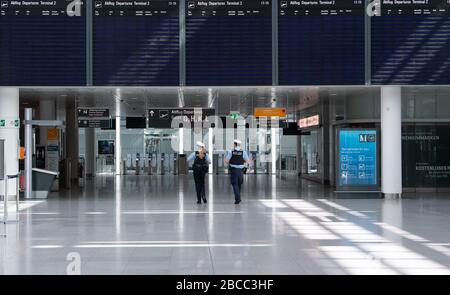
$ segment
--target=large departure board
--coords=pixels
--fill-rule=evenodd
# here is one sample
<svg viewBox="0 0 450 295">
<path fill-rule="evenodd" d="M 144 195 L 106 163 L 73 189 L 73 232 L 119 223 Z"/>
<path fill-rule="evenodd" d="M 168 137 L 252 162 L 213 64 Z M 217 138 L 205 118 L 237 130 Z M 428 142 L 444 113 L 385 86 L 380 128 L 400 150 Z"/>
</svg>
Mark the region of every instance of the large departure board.
<svg viewBox="0 0 450 295">
<path fill-rule="evenodd" d="M 75 8 L 68 10 L 68 5 L 73 2 L 64 0 L 42 1 L 6 1 L 2 0 L 0 10 L 0 86 L 81 86 L 86 85 L 86 22 L 83 1 L 80 1 L 79 9 Z"/>
<path fill-rule="evenodd" d="M 94 85 L 99 86 L 113 85 L 118 86 L 179 86 L 179 0 L 153 0 L 151 1 L 95 1 L 94 11 L 93 58 Z"/>
<path fill-rule="evenodd" d="M 198 86 L 231 86 L 254 85 L 272 85 L 272 37 L 271 0 L 260 0 L 224 1 L 219 0 L 203 1 L 196 1 L 186 0 L 186 77 L 187 85 Z"/>
<path fill-rule="evenodd" d="M 403 85 L 450 84 L 450 1 L 446 0 L 381 0 L 381 16 L 372 17 L 372 49 L 372 84 L 399 84 Z"/>
<path fill-rule="evenodd" d="M 365 26 L 364 5 L 362 0 L 308 1 L 295 1 L 277 0 L 279 5 L 279 85 L 360 85 L 365 83 L 365 41 L 364 34 Z"/>
</svg>

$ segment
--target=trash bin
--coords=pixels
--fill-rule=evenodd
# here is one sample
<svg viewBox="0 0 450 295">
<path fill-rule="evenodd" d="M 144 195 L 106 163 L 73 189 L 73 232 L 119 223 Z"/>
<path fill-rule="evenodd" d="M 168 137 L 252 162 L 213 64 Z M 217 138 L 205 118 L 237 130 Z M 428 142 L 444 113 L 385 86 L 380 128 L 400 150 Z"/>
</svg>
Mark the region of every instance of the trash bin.
<svg viewBox="0 0 450 295">
<path fill-rule="evenodd" d="M 45 199 L 48 197 L 48 193 L 50 192 L 54 182 L 59 173 L 41 169 L 33 168 L 32 171 L 32 194 L 34 198 L 41 199 Z"/>
</svg>

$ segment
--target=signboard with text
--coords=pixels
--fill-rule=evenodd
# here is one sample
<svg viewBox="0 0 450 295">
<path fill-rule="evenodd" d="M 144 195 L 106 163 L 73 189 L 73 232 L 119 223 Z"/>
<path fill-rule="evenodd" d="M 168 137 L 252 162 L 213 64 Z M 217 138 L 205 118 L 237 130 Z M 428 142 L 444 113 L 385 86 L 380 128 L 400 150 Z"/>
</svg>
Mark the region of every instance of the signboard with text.
<svg viewBox="0 0 450 295">
<path fill-rule="evenodd" d="M 153 108 L 148 110 L 148 124 L 149 128 L 172 128 L 172 123 L 175 118 L 180 118 L 182 121 L 184 127 L 190 128 L 193 123 L 206 122 L 210 116 L 215 116 L 215 109 L 189 108 L 175 108 L 171 109 L 167 108 Z"/>
<path fill-rule="evenodd" d="M 81 118 L 103 118 L 108 117 L 110 116 L 109 109 L 105 108 L 78 108 L 77 111 L 78 117 Z"/>
<path fill-rule="evenodd" d="M 338 147 L 338 162 L 337 185 L 341 187 L 376 187 L 378 184 L 378 131 L 374 129 L 340 129 L 338 132 L 338 138 L 339 142 Z"/>
<path fill-rule="evenodd" d="M 402 149 L 403 187 L 416 188 L 450 188 L 450 125 L 429 125 L 404 125 L 402 128 Z"/>
</svg>

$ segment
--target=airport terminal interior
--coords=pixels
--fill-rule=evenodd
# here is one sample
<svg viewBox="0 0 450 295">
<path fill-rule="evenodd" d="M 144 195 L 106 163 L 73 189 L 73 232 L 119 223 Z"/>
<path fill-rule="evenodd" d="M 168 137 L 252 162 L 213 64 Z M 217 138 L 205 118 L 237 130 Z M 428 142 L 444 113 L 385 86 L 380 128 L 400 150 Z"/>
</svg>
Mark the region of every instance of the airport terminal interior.
<svg viewBox="0 0 450 295">
<path fill-rule="evenodd" d="M 157 0 L 145 1 L 1 1 L 0 13 L 0 275 L 141 275 L 273 275 L 450 274 L 450 1 L 308 1 L 260 0 L 226 1 Z M 201 166 L 204 187 L 196 164 Z"/>
<path fill-rule="evenodd" d="M 363 170 L 368 176 L 361 178 L 359 166 L 357 175 L 343 177 L 343 142 L 335 143 L 347 131 L 380 131 L 382 87 L 238 87 L 200 88 L 3 88 L 2 108 L 6 109 L 15 98 L 21 117 L 31 122 L 33 182 L 31 196 L 26 196 L 26 160 L 19 160 L 20 176 L 17 184 L 21 197 L 17 206 L 13 195 L 8 199 L 9 220 L 1 230 L 1 274 L 66 274 L 71 255 L 80 255 L 83 274 L 450 274 L 450 236 L 449 225 L 450 207 L 448 170 L 448 140 L 450 87 L 392 87 L 402 95 L 397 99 L 402 122 L 401 196 L 384 197 L 380 181 L 381 154 L 375 150 L 375 159 L 363 161 L 369 168 Z M 224 153 L 231 148 L 234 138 L 240 138 L 252 159 L 246 170 L 242 192 L 242 204 L 235 205 Z M 197 204 L 194 181 L 190 166 L 182 156 L 196 150 L 196 141 L 204 142 L 212 159 L 206 179 L 207 204 Z M 151 113 L 169 109 L 215 109 L 214 117 L 198 130 L 194 125 L 173 128 L 164 121 L 151 119 Z M 264 124 L 264 120 L 249 121 L 256 110 L 285 110 L 286 116 Z M 35 183 L 48 181 L 38 171 L 57 171 L 57 177 L 51 175 L 51 188 L 45 191 Z M 22 143 L 26 142 L 26 126 L 14 130 Z M 374 143 L 384 148 L 395 148 L 395 139 L 384 146 L 377 138 Z M 376 184 L 352 187 L 350 181 Z M 387 163 L 388 170 L 395 170 L 394 163 Z M 184 136 L 181 152 L 179 137 Z M 6 152 L 6 161 L 13 157 Z M 11 178 L 10 190 L 15 188 Z M 44 121 L 49 126 L 39 127 Z M 270 162 L 274 153 L 275 163 Z M 118 140 L 121 152 L 118 156 Z"/>
</svg>

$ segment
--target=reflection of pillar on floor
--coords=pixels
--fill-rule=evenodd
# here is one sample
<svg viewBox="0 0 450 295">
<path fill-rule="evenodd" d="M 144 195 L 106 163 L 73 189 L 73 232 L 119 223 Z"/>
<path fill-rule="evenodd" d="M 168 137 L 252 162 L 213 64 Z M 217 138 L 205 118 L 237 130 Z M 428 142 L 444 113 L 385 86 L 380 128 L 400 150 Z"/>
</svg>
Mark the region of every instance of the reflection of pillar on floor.
<svg viewBox="0 0 450 295">
<path fill-rule="evenodd" d="M 86 178 L 90 179 L 91 178 L 95 176 L 95 129 L 93 128 L 86 128 L 85 131 L 85 172 Z"/>
<path fill-rule="evenodd" d="M 381 158 L 382 162 L 381 169 L 382 193 L 387 197 L 397 197 L 401 196 L 402 190 L 402 163 L 401 120 L 401 87 L 397 86 L 383 86 L 381 89 Z"/>
<path fill-rule="evenodd" d="M 66 125 L 67 157 L 71 167 L 70 172 L 70 176 L 72 184 L 78 185 L 78 181 L 79 179 L 78 175 L 79 151 L 79 141 L 78 126 L 76 110 L 76 102 L 68 99 L 66 106 Z"/>
<path fill-rule="evenodd" d="M 20 123 L 19 112 L 19 88 L 0 88 L 0 120 L 4 120 L 6 126 L 0 126 L 0 139 L 5 140 L 5 164 L 6 168 L 5 175 L 17 175 L 19 171 L 18 154 L 19 156 L 19 127 L 11 126 L 8 122 L 14 121 L 19 119 Z M 13 196 L 16 196 L 17 183 L 15 178 L 8 181 L 8 195 L 11 201 Z M 15 220 L 15 210 L 10 210 L 8 215 L 10 220 Z M 3 194 L 4 190 L 4 181 L 0 181 L 0 194 Z"/>
<path fill-rule="evenodd" d="M 116 92 L 115 103 L 116 107 L 115 112 L 116 125 L 115 136 L 115 144 L 114 148 L 115 152 L 115 174 L 117 175 L 121 175 L 122 173 L 122 168 L 121 170 L 122 162 L 121 141 L 121 93 L 120 89 L 117 89 Z M 127 169 L 123 166 L 123 170 Z"/>
</svg>

